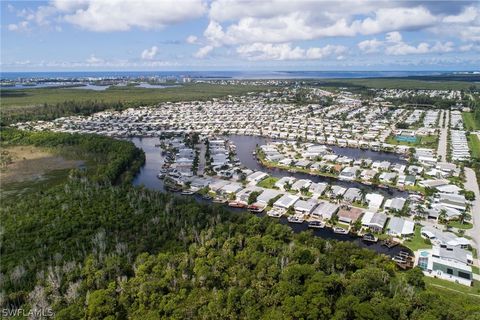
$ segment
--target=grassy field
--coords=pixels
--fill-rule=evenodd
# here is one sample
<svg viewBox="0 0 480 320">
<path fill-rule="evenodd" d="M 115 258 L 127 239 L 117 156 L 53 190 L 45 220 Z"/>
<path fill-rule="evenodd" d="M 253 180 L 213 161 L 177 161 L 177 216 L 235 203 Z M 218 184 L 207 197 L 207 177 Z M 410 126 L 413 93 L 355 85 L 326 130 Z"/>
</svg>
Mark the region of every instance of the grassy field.
<svg viewBox="0 0 480 320">
<path fill-rule="evenodd" d="M 16 146 L 6 148 L 2 147 L 2 156 L 10 159 L 9 161 L 2 164 L 2 168 L 0 172 L 0 178 L 1 184 L 0 191 L 2 196 L 17 195 L 32 191 L 39 190 L 55 184 L 64 180 L 68 175 L 70 169 L 78 167 L 83 164 L 83 161 L 66 159 L 62 156 L 55 154 L 49 150 L 32 146 Z"/>
<path fill-rule="evenodd" d="M 474 280 L 474 286 L 470 287 L 441 279 L 429 277 L 423 277 L 427 287 L 433 287 L 436 289 L 444 290 L 448 290 L 450 293 L 455 292 L 459 293 L 468 294 L 468 296 L 473 297 L 480 300 L 480 282 Z"/>
<path fill-rule="evenodd" d="M 346 86 L 361 86 L 371 88 L 403 89 L 452 89 L 457 90 L 470 88 L 473 86 L 479 88 L 480 86 L 474 82 L 462 81 L 435 81 L 398 78 L 370 78 L 368 79 L 334 79 L 322 80 L 321 84 L 325 86 L 337 87 Z"/>
<path fill-rule="evenodd" d="M 468 138 L 468 142 L 472 155 L 472 157 L 476 159 L 480 159 L 480 139 L 479 139 L 477 134 L 470 134 Z"/>
<path fill-rule="evenodd" d="M 415 147 L 419 147 L 432 148 L 436 149 L 438 145 L 438 140 L 439 140 L 437 135 L 432 135 L 417 137 L 417 139 L 415 142 L 399 141 L 396 139 L 395 135 L 390 135 L 386 140 L 385 142 L 389 144 L 396 145 L 405 145 Z"/>
<path fill-rule="evenodd" d="M 403 244 L 404 245 L 413 251 L 416 251 L 420 249 L 428 249 L 432 248 L 432 245 L 427 243 L 426 240 L 421 237 L 421 226 L 417 225 L 415 227 L 415 233 L 414 237 L 410 240 L 406 240 Z"/>
<path fill-rule="evenodd" d="M 257 186 L 269 189 L 276 189 L 275 184 L 279 179 L 280 178 L 272 177 L 271 176 L 261 181 L 257 184 Z"/>
<path fill-rule="evenodd" d="M 471 131 L 480 129 L 480 117 L 479 119 L 475 119 L 473 116 L 473 113 L 468 112 L 464 112 L 462 113 L 463 121 L 467 130 Z"/>
<path fill-rule="evenodd" d="M 160 89 L 151 89 L 131 87 L 123 87 L 109 88 L 104 91 L 97 91 L 84 89 L 80 89 L 56 88 L 58 89 L 46 88 L 14 90 L 1 89 L 1 105 L 2 109 L 11 107 L 40 105 L 45 103 L 50 104 L 54 104 L 72 100 L 77 101 L 90 101 L 119 102 L 141 104 L 151 104 L 169 101 L 181 101 L 202 100 L 227 96 L 244 94 L 251 92 L 265 91 L 271 87 L 246 85 L 224 85 L 202 84 L 190 84 L 177 87 L 173 87 Z"/>
</svg>

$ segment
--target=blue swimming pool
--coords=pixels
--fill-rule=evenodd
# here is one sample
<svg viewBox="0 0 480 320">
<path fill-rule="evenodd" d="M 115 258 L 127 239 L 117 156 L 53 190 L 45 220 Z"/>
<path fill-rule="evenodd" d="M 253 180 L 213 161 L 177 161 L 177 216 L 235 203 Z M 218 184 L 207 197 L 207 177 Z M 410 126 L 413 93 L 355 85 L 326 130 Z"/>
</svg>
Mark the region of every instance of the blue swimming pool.
<svg viewBox="0 0 480 320">
<path fill-rule="evenodd" d="M 397 135 L 396 138 L 397 141 L 400 142 L 406 142 L 415 143 L 417 141 L 417 137 L 415 136 L 409 136 Z"/>
</svg>

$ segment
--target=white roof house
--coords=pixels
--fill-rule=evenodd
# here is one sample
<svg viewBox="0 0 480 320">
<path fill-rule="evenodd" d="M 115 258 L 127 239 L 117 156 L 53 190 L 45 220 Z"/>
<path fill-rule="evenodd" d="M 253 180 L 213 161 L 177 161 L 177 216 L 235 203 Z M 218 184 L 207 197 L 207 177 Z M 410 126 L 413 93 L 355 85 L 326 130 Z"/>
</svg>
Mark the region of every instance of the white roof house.
<svg viewBox="0 0 480 320">
<path fill-rule="evenodd" d="M 330 219 L 331 219 L 334 214 L 339 210 L 339 205 L 334 204 L 329 202 L 320 202 L 320 204 L 313 210 L 312 215 L 316 216 L 325 220 Z"/>
<path fill-rule="evenodd" d="M 375 211 L 381 208 L 384 198 L 382 195 L 374 193 L 370 193 L 365 196 L 365 197 L 367 204 L 368 202 L 369 209 L 375 210 Z"/>
<path fill-rule="evenodd" d="M 298 196 L 290 194 L 285 194 L 274 203 L 274 206 L 282 208 L 287 209 L 292 206 L 300 199 Z"/>
<path fill-rule="evenodd" d="M 413 235 L 414 233 L 414 222 L 406 220 L 402 218 L 398 217 L 392 217 L 387 227 L 387 232 L 389 235 L 396 236 L 404 236 Z"/>
<path fill-rule="evenodd" d="M 292 186 L 292 190 L 294 190 L 298 191 L 302 189 L 303 188 L 308 188 L 312 183 L 312 181 L 307 179 L 299 179 L 301 180 L 297 180 Z"/>
<path fill-rule="evenodd" d="M 260 205 L 267 206 L 269 201 L 282 194 L 283 194 L 281 191 L 273 189 L 265 189 L 264 192 L 257 197 L 257 201 L 256 203 Z"/>
<path fill-rule="evenodd" d="M 292 177 L 283 177 L 274 184 L 276 188 L 283 189 L 285 184 L 287 183 L 292 184 L 296 181 L 296 178 Z"/>
<path fill-rule="evenodd" d="M 257 171 L 247 176 L 246 179 L 249 182 L 253 182 L 257 183 L 264 179 L 268 177 L 268 174 L 260 171 Z"/>
<path fill-rule="evenodd" d="M 317 201 L 313 199 L 310 199 L 306 201 L 304 200 L 298 200 L 294 205 L 294 210 L 301 213 L 308 214 L 312 213 L 313 209 L 317 206 L 318 202 Z"/>
</svg>

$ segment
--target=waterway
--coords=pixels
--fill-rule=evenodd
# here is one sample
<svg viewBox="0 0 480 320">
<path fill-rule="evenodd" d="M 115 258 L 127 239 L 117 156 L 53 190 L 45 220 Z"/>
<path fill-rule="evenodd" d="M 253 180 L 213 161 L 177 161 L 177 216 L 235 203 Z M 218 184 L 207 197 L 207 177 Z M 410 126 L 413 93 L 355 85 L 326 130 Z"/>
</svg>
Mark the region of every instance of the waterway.
<svg viewBox="0 0 480 320">
<path fill-rule="evenodd" d="M 164 161 L 159 148 L 154 146 L 159 143 L 159 138 L 132 138 L 131 141 L 138 147 L 144 150 L 146 157 L 145 165 L 144 165 L 132 183 L 137 186 L 142 185 L 150 189 L 160 191 L 165 191 L 163 181 L 156 177 Z M 366 243 L 356 236 L 337 234 L 330 228 L 318 229 L 309 229 L 306 223 L 298 224 L 292 224 L 287 221 L 286 217 L 279 218 L 279 223 L 287 225 L 296 233 L 307 230 L 311 230 L 314 235 L 326 239 L 354 242 L 361 247 L 370 249 L 393 257 L 401 251 L 407 249 L 400 245 L 390 249 L 378 243 Z M 250 169 L 263 171 L 276 176 L 289 175 L 306 178 L 314 180 L 315 176 L 304 174 L 285 172 L 282 170 L 267 170 L 257 163 L 252 154 L 257 143 L 260 145 L 268 140 L 261 137 L 239 136 L 230 136 L 229 138 L 237 145 L 237 154 L 241 162 Z M 359 183 L 339 181 L 335 179 L 331 179 L 337 185 L 355 186 Z M 199 196 L 194 195 L 195 200 L 202 203 L 209 203 L 212 205 L 218 205 L 204 199 Z M 244 209 L 224 207 L 233 212 L 244 212 Z M 387 192 L 385 190 L 378 189 L 374 190 L 381 193 Z M 387 157 L 392 155 L 385 154 L 377 156 Z M 365 152 L 361 150 L 355 149 L 359 152 Z M 369 186 L 363 186 L 369 188 L 376 189 Z M 257 216 L 263 216 L 262 213 Z M 329 180 L 321 180 L 330 182 Z M 344 150 L 349 152 L 353 151 Z"/>
</svg>

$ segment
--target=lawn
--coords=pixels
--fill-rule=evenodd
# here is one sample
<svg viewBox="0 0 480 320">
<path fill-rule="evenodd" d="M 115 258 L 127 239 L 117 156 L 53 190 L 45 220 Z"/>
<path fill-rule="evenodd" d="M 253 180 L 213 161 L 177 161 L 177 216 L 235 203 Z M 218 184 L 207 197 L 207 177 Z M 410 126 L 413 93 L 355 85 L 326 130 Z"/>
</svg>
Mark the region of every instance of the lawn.
<svg viewBox="0 0 480 320">
<path fill-rule="evenodd" d="M 397 140 L 395 135 L 390 135 L 386 140 L 385 142 L 389 144 L 396 145 L 405 145 L 415 147 L 413 146 L 421 147 L 432 148 L 436 149 L 438 145 L 438 136 L 436 135 L 430 135 L 418 137 L 417 138 L 415 142 L 401 141 Z"/>
<path fill-rule="evenodd" d="M 463 224 L 459 221 L 450 221 L 448 224 L 448 226 L 459 229 L 470 229 L 474 226 L 472 224 L 465 222 Z"/>
<path fill-rule="evenodd" d="M 428 287 L 442 288 L 451 292 L 452 290 L 458 292 L 462 293 L 467 294 L 472 297 L 476 297 L 480 300 L 480 282 L 475 280 L 472 287 L 470 287 L 449 281 L 441 279 L 429 277 L 424 277 L 424 280 Z"/>
<path fill-rule="evenodd" d="M 474 113 L 468 112 L 464 112 L 462 113 L 463 121 L 467 130 L 471 131 L 480 129 L 480 118 L 476 119 L 472 116 L 474 116 Z"/>
<path fill-rule="evenodd" d="M 472 157 L 476 159 L 480 159 L 480 141 L 477 134 L 470 134 L 468 137 L 468 141 L 469 147 L 471 151 Z"/>
<path fill-rule="evenodd" d="M 413 251 L 416 251 L 420 249 L 428 249 L 433 248 L 431 244 L 427 242 L 427 240 L 422 238 L 421 235 L 421 226 L 416 224 L 415 229 L 415 234 L 413 238 L 405 241 L 403 244 L 404 245 Z"/>
<path fill-rule="evenodd" d="M 261 181 L 257 184 L 257 186 L 269 189 L 274 189 L 275 187 L 276 189 L 275 184 L 279 179 L 280 178 L 272 177 L 271 176 Z"/>
</svg>

